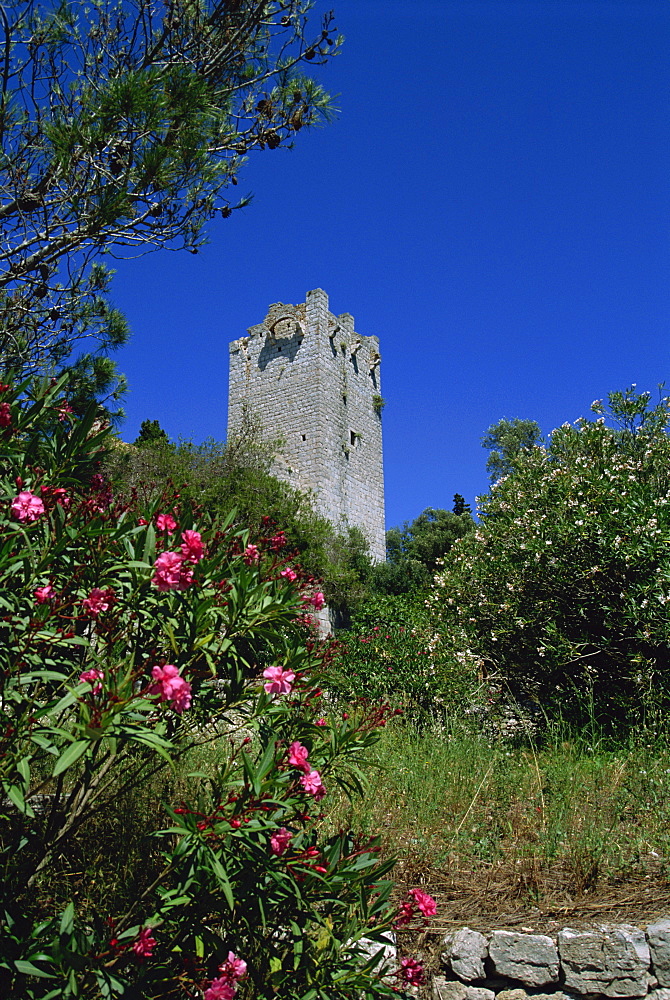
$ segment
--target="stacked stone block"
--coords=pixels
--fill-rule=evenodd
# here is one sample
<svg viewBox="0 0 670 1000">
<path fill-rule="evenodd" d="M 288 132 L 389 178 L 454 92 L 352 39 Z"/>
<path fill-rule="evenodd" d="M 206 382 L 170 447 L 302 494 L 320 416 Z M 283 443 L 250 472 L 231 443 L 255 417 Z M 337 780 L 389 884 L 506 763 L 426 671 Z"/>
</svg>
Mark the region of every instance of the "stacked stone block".
<svg viewBox="0 0 670 1000">
<path fill-rule="evenodd" d="M 328 295 L 318 288 L 307 293 L 306 302 L 298 305 L 279 303 L 271 305 L 264 322 L 248 329 L 248 335 L 230 343 L 229 405 L 228 434 L 240 429 L 246 408 L 260 419 L 267 438 L 281 440 L 281 450 L 275 461 L 274 474 L 298 488 L 315 494 L 317 509 L 340 530 L 348 525 L 360 527 L 369 542 L 371 558 L 380 563 L 385 557 L 383 467 L 382 462 L 380 360 L 378 337 L 357 334 L 353 317 L 347 313 L 336 316 L 329 311 Z"/>
<path fill-rule="evenodd" d="M 630 924 L 606 924 L 586 929 L 563 928 L 556 936 L 498 930 L 486 935 L 466 927 L 447 934 L 443 943 L 442 961 L 447 975 L 434 977 L 432 985 L 433 1000 L 576 1000 L 580 998 L 631 998 L 646 997 L 650 1000 L 670 1000 L 670 919 L 664 919 L 648 925 L 646 932 Z"/>
</svg>

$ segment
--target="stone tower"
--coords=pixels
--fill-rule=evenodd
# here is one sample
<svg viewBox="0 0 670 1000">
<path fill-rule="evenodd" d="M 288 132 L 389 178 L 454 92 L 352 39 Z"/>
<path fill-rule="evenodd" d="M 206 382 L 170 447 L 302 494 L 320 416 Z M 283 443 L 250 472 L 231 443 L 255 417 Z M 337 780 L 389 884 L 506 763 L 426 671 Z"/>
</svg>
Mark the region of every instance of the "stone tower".
<svg viewBox="0 0 670 1000">
<path fill-rule="evenodd" d="M 245 407 L 259 417 L 267 437 L 280 438 L 284 444 L 273 473 L 299 489 L 314 491 L 319 512 L 339 528 L 358 525 L 368 540 L 372 559 L 377 562 L 385 560 L 385 543 L 379 343 L 377 337 L 357 335 L 351 314 L 334 315 L 329 312 L 327 294 L 319 288 L 307 293 L 306 302 L 298 305 L 272 304 L 264 322 L 248 329 L 248 335 L 230 343 L 229 408 L 228 424 L 229 434 L 239 428 Z"/>
</svg>

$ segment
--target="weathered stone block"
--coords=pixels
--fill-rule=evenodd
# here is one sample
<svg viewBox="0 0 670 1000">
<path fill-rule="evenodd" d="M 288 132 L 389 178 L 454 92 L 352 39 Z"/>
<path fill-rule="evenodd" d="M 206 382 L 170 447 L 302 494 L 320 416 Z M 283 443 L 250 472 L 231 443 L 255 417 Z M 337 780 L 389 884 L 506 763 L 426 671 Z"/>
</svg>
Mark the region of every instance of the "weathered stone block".
<svg viewBox="0 0 670 1000">
<path fill-rule="evenodd" d="M 523 934 L 506 931 L 494 931 L 489 944 L 489 956 L 494 966 L 495 974 L 518 980 L 528 986 L 541 986 L 558 981 L 559 963 L 558 952 L 554 941 L 546 935 Z"/>
<path fill-rule="evenodd" d="M 488 953 L 487 939 L 482 934 L 467 927 L 463 927 L 457 931 L 448 933 L 443 940 L 442 962 L 456 975 L 461 979 L 468 981 L 483 979 L 485 975 L 484 962 Z"/>
<path fill-rule="evenodd" d="M 649 950 L 642 931 L 630 925 L 601 926 L 593 931 L 581 931 L 566 927 L 558 934 L 558 947 L 566 988 L 582 994 L 601 994 L 607 997 L 638 997 L 647 994 L 647 977 L 650 961 Z"/>
<path fill-rule="evenodd" d="M 433 1000 L 495 1000 L 495 995 L 493 991 L 483 988 L 473 987 L 457 981 L 448 981 L 444 977 L 434 976 L 432 982 L 432 994 Z"/>
<path fill-rule="evenodd" d="M 575 998 L 559 990 L 549 993 L 540 993 L 533 991 L 531 996 L 532 1000 L 573 1000 Z"/>
<path fill-rule="evenodd" d="M 529 994 L 523 989 L 517 988 L 515 989 L 505 989 L 496 993 L 496 1000 L 529 1000 Z"/>
<path fill-rule="evenodd" d="M 647 926 L 647 938 L 651 955 L 652 968 L 660 986 L 665 987 L 670 986 L 670 919 L 666 918 Z"/>
</svg>

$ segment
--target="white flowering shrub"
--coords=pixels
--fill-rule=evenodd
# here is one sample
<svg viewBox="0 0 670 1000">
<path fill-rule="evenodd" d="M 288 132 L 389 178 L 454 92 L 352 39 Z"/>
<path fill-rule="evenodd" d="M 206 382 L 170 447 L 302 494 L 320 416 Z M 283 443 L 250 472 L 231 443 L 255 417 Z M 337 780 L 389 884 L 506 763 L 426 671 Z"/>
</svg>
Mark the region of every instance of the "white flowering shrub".
<svg viewBox="0 0 670 1000">
<path fill-rule="evenodd" d="M 466 633 L 468 649 L 478 655 L 484 672 L 499 679 L 515 695 L 533 695 L 549 713 L 556 709 L 577 719 L 592 711 L 604 722 L 633 722 L 666 706 L 670 685 L 670 453 L 668 397 L 651 407 L 649 393 L 637 394 L 633 388 L 593 404 L 594 417 L 563 425 L 552 434 L 548 447 L 536 447 L 521 454 L 514 472 L 498 482 L 481 502 L 481 522 L 475 532 L 457 543 L 436 581 L 429 601 L 443 628 Z"/>
</svg>

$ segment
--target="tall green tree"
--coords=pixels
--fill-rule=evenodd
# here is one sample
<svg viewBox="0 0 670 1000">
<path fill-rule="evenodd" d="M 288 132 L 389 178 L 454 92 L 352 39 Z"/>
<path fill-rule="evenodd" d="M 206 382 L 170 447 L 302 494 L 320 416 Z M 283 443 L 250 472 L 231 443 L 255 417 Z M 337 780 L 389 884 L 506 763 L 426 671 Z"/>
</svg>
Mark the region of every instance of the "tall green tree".
<svg viewBox="0 0 670 1000">
<path fill-rule="evenodd" d="M 216 215 L 227 217 L 248 200 L 230 196 L 248 152 L 290 145 L 300 129 L 326 120 L 332 111 L 329 97 L 303 68 L 328 60 L 340 46 L 328 14 L 319 28 L 309 28 L 309 0 L 18 0 L 0 8 L 0 178 L 0 358 L 4 367 L 29 372 L 60 365 L 82 347 L 92 355 L 119 347 L 129 336 L 126 321 L 108 300 L 111 271 L 100 258 L 102 254 L 183 248 L 195 254 L 205 240 L 204 225 Z"/>
<path fill-rule="evenodd" d="M 389 529 L 386 535 L 387 562 L 374 568 L 371 578 L 372 587 L 383 593 L 399 595 L 428 586 L 442 559 L 451 549 L 455 541 L 474 528 L 474 522 L 470 510 L 464 503 L 460 514 L 440 509 L 427 508 L 411 522 L 406 522 L 403 526 Z"/>
<path fill-rule="evenodd" d="M 516 418 L 512 419 L 502 418 L 496 423 L 490 426 L 482 438 L 482 446 L 490 451 L 486 466 L 492 482 L 496 481 L 512 472 L 522 451 L 531 449 L 542 442 L 542 437 L 540 428 L 536 421 L 532 420 Z"/>
</svg>

